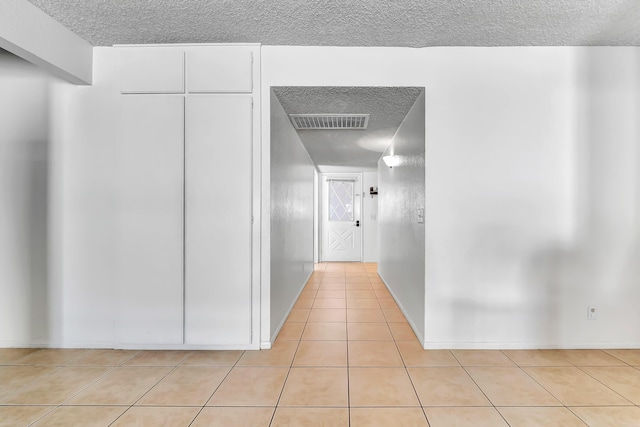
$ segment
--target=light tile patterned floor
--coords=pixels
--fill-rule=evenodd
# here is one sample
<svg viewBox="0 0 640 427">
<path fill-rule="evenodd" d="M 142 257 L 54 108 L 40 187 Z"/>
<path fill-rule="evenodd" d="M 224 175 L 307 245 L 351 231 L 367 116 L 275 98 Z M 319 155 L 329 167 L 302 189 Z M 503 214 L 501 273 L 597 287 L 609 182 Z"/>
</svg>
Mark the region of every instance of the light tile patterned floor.
<svg viewBox="0 0 640 427">
<path fill-rule="evenodd" d="M 512 351 L 424 351 L 388 291 L 377 276 L 375 264 L 331 263 L 318 265 L 287 320 L 272 351 L 145 351 L 0 349 L 0 426 L 251 426 L 347 426 L 521 427 L 538 426 L 640 426 L 640 350 Z"/>
</svg>

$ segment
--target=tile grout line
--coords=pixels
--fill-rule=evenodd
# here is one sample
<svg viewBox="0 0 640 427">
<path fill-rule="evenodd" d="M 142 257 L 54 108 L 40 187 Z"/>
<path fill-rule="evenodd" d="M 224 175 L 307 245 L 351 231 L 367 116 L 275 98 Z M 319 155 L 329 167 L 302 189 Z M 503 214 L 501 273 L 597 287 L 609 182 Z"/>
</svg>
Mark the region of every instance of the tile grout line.
<svg viewBox="0 0 640 427">
<path fill-rule="evenodd" d="M 274 409 L 273 413 L 269 422 L 269 426 L 272 425 L 279 407 L 280 401 L 284 392 L 288 380 L 296 357 L 299 350 L 300 344 L 302 340 L 302 335 L 307 326 L 309 318 L 311 311 L 310 307 L 308 314 L 305 319 L 303 331 L 298 340 L 297 339 L 296 349 L 290 362 L 285 380 L 278 396 Z M 311 307 L 313 307 L 316 299 L 318 289 L 315 289 L 313 300 Z M 311 278 L 303 285 L 303 292 L 308 284 L 310 283 Z M 295 308 L 295 302 L 294 305 Z"/>
<path fill-rule="evenodd" d="M 591 378 L 596 381 L 609 390 L 619 396 L 631 404 L 627 406 L 637 405 L 629 399 L 628 399 L 620 393 L 615 390 L 611 387 L 588 372 L 582 368 L 589 368 L 587 367 L 596 368 L 600 367 L 603 368 L 619 367 L 617 366 L 577 366 L 575 367 Z M 624 366 L 618 366 L 622 368 Z"/>
<path fill-rule="evenodd" d="M 471 380 L 485 397 L 490 404 L 493 409 L 500 415 L 500 417 L 504 419 L 504 418 L 495 405 L 485 392 L 471 375 L 466 368 L 468 366 L 464 366 L 455 354 L 454 352 L 450 352 Z M 509 425 L 508 421 L 506 425 Z"/>
<path fill-rule="evenodd" d="M 376 298 L 381 309 L 386 323 L 393 340 L 394 344 L 402 362 L 404 369 L 410 382 L 420 406 L 421 411 L 427 424 L 427 427 L 431 425 L 427 416 L 426 412 L 416 388 L 413 379 L 410 374 L 407 367 L 405 359 L 402 354 L 398 345 L 398 341 L 392 331 L 389 323 L 380 303 L 380 299 L 376 293 Z"/>
<path fill-rule="evenodd" d="M 197 413 L 189 425 L 190 426 L 195 422 L 198 417 L 207 406 L 207 405 L 214 395 L 229 376 L 233 370 L 237 365 L 246 351 L 242 351 L 242 352 L 231 367 L 227 373 L 210 395 Z M 178 366 L 184 366 L 182 364 L 188 357 L 182 360 Z M 204 365 L 207 366 L 213 366 L 211 365 Z"/>
<path fill-rule="evenodd" d="M 555 407 L 569 409 L 556 395 L 549 390 L 542 384 L 534 378 L 526 371 L 525 366 L 522 366 L 506 354 L 501 349 L 500 352 L 519 368 L 523 373 L 537 384 L 546 392 L 555 399 L 562 405 Z M 573 365 L 571 361 L 564 359 L 569 363 Z M 502 415 L 502 414 L 497 408 L 496 410 Z M 536 367 L 534 366 L 527 366 L 530 367 Z"/>
<path fill-rule="evenodd" d="M 347 392 L 348 422 L 348 426 L 351 427 L 351 407 L 350 384 L 350 370 L 349 347 L 349 341 L 348 314 L 348 304 L 346 284 L 346 271 L 345 273 L 345 285 L 344 302 L 345 310 L 345 328 L 346 346 L 347 380 Z"/>
<path fill-rule="evenodd" d="M 572 366 L 522 366 L 506 354 L 501 350 L 501 353 L 505 355 L 510 360 L 526 375 L 537 384 L 544 390 L 561 403 L 561 407 L 567 407 L 556 395 L 549 390 L 541 383 L 534 378 L 525 368 L 540 368 L 553 367 L 562 368 L 575 367 L 572 362 L 567 359 L 564 359 Z"/>
<path fill-rule="evenodd" d="M 525 367 L 521 366 L 514 361 L 519 368 L 530 378 L 543 389 L 557 400 L 562 405 L 560 406 L 568 410 L 572 413 L 577 416 L 573 411 L 571 411 L 570 407 L 566 404 L 558 397 L 548 389 L 541 383 L 534 378 L 525 368 L 546 368 L 550 367 L 561 368 L 574 368 L 579 369 L 574 363 L 567 359 L 564 359 L 572 366 L 527 366 Z"/>
<path fill-rule="evenodd" d="M 48 412 L 40 418 L 29 424 L 29 425 L 33 425 L 60 408 L 67 402 L 90 387 L 115 370 L 118 366 L 107 366 L 112 368 L 106 372 L 95 380 L 65 400 L 59 403 L 52 405 L 52 410 Z M 53 375 L 53 373 L 60 369 L 67 367 L 72 368 L 74 367 L 67 364 L 74 362 L 84 354 L 89 352 L 89 350 L 85 350 L 74 358 L 72 358 L 64 363 L 60 365 L 54 365 L 57 369 L 45 376 Z M 36 381 L 36 379 L 34 379 L 30 384 Z M 45 406 L 50 406 L 48 405 L 42 405 Z"/>
<path fill-rule="evenodd" d="M 597 367 L 599 366 L 581 366 L 568 359 L 564 358 L 571 366 L 521 366 L 501 350 L 502 353 L 516 364 L 516 366 L 544 390 L 557 400 L 562 405 L 554 407 L 559 408 L 563 408 L 567 410 L 580 420 L 587 424 L 576 412 L 572 410 L 572 406 L 567 405 L 563 402 L 553 393 L 549 390 L 541 383 L 534 378 L 525 368 L 574 368 L 582 372 L 631 404 L 629 405 L 583 405 L 573 406 L 574 407 L 596 407 L 601 406 L 605 407 L 618 406 L 624 407 L 631 406 L 637 406 L 624 396 L 614 390 L 581 368 L 588 367 Z M 622 360 L 612 355 L 611 356 L 626 364 L 627 363 Z M 607 365 L 599 367 L 618 367 L 616 366 Z"/>
<path fill-rule="evenodd" d="M 64 404 L 92 386 L 114 371 L 124 363 L 137 355 L 141 351 L 138 351 L 128 359 L 124 360 L 117 365 L 107 365 L 102 367 L 112 367 L 112 369 L 78 392 L 61 403 L 52 405 L 34 405 L 37 406 L 46 406 L 51 408 L 51 410 L 47 412 L 40 417 L 30 423 L 29 426 L 36 424 L 55 411 L 65 405 Z M 51 365 L 57 368 L 70 367 L 74 367 L 66 364 L 76 361 L 81 358 L 83 354 L 89 353 L 90 350 L 86 350 L 78 355 L 77 357 L 71 359 L 62 365 Z M 33 383 L 38 379 L 35 379 L 20 387 L 20 388 Z M 47 365 L 14 365 L 17 366 L 49 366 Z M 94 365 L 89 365 L 85 367 L 101 367 Z M 52 372 L 44 376 L 47 376 L 54 374 Z M 9 393 L 5 396 L 8 396 L 13 393 Z M 32 406 L 28 404 L 24 406 Z"/>
<path fill-rule="evenodd" d="M 163 380 L 176 370 L 179 365 L 188 357 L 186 353 L 181 360 L 174 365 L 162 366 L 152 366 L 138 365 L 144 367 L 173 367 L 168 372 L 152 385 L 137 399 L 133 403 L 129 405 L 124 405 L 129 407 L 121 414 L 111 423 L 109 425 L 113 425 L 119 419 L 129 411 L 142 399 Z"/>
<path fill-rule="evenodd" d="M 406 365 L 406 363 L 395 338 L 392 334 L 394 344 L 402 361 L 403 367 L 408 377 L 417 399 L 421 410 L 424 417 L 427 423 L 427 426 L 430 426 L 430 423 L 423 405 L 414 383 L 413 379 L 410 374 Z M 387 326 L 390 330 L 390 328 L 387 321 Z"/>
</svg>

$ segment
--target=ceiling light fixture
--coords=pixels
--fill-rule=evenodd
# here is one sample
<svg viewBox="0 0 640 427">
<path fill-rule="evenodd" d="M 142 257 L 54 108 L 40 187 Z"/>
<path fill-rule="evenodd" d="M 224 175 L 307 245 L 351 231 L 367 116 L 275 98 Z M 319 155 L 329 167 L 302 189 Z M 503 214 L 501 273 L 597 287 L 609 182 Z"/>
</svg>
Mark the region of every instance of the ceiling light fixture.
<svg viewBox="0 0 640 427">
<path fill-rule="evenodd" d="M 383 157 L 382 159 L 386 165 L 390 168 L 396 167 L 400 165 L 401 164 L 401 160 L 400 156 L 394 155 L 388 155 Z"/>
</svg>

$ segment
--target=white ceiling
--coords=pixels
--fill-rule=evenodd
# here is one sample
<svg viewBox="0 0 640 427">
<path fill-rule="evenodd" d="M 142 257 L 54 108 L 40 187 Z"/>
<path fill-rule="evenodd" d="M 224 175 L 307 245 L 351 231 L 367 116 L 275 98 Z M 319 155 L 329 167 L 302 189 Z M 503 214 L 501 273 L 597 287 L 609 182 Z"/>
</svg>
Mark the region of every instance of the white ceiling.
<svg viewBox="0 0 640 427">
<path fill-rule="evenodd" d="M 384 46 L 426 47 L 430 46 L 586 45 L 640 45 L 640 1 L 636 0 L 336 0 L 314 1 L 288 0 L 267 1 L 263 0 L 28 0 L 94 45 L 107 46 L 115 44 L 162 43 L 197 43 L 251 42 L 273 45 Z"/>
<path fill-rule="evenodd" d="M 361 113 L 370 114 L 368 128 L 364 130 L 297 130 L 298 135 L 314 162 L 322 171 L 324 166 L 349 166 L 359 168 L 376 168 L 379 157 L 389 144 L 396 131 L 424 88 L 404 87 L 274 87 L 273 91 L 287 114 L 297 113 L 310 114 L 357 114 Z"/>
</svg>

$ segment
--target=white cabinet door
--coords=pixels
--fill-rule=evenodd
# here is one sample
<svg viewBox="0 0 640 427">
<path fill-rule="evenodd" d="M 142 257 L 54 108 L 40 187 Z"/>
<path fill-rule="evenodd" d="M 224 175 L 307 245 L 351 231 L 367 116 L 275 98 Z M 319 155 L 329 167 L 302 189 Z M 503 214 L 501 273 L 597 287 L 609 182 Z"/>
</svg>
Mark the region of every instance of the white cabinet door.
<svg viewBox="0 0 640 427">
<path fill-rule="evenodd" d="M 184 93 L 184 51 L 176 48 L 155 48 L 143 47 L 139 48 L 128 47 L 119 49 L 119 67 L 118 72 L 120 84 L 121 93 Z"/>
<path fill-rule="evenodd" d="M 251 343 L 251 232 L 252 174 L 252 101 L 250 95 L 204 95 L 188 97 L 186 106 L 185 159 L 186 170 L 185 179 L 185 340 L 187 344 L 202 345 L 230 345 Z"/>
<path fill-rule="evenodd" d="M 164 95 L 122 95 L 122 130 L 120 151 L 121 187 L 120 285 L 119 292 L 120 308 L 118 330 L 119 341 L 123 344 L 181 344 L 183 340 L 183 203 L 184 125 L 184 97 Z"/>
<path fill-rule="evenodd" d="M 193 93 L 232 92 L 251 92 L 253 85 L 253 64 L 251 47 L 239 46 L 204 46 L 187 50 L 187 83 L 189 92 Z"/>
</svg>

